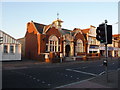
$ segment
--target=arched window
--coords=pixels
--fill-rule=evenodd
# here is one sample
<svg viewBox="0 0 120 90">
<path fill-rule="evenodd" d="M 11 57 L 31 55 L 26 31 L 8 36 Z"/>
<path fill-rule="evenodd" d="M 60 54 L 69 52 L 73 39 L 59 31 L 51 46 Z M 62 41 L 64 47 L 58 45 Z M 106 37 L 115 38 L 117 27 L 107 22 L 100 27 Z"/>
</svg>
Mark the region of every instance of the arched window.
<svg viewBox="0 0 120 90">
<path fill-rule="evenodd" d="M 59 48 L 58 42 L 59 44 L 58 38 L 55 36 L 53 35 L 49 37 L 49 41 L 47 45 L 46 46 L 47 49 L 45 50 L 48 51 L 58 52 L 60 47 Z"/>
<path fill-rule="evenodd" d="M 77 41 L 76 52 L 84 52 L 83 41 L 79 39 Z"/>
</svg>

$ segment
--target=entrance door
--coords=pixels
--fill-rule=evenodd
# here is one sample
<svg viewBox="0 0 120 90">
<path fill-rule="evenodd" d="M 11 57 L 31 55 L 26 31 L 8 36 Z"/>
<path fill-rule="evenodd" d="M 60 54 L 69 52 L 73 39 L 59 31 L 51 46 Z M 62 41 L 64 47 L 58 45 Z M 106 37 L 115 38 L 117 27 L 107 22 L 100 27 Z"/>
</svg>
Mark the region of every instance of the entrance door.
<svg viewBox="0 0 120 90">
<path fill-rule="evenodd" d="M 70 45 L 66 45 L 65 49 L 66 57 L 69 57 L 70 55 Z"/>
</svg>

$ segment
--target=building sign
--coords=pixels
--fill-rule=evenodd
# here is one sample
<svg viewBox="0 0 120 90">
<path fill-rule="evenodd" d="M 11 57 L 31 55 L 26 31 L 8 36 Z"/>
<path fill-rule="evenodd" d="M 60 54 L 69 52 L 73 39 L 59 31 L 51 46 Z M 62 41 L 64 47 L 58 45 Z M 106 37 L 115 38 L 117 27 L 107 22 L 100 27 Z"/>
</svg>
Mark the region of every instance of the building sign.
<svg viewBox="0 0 120 90">
<path fill-rule="evenodd" d="M 112 47 L 108 47 L 108 50 L 111 51 L 111 50 L 118 51 L 120 50 L 120 48 Z M 100 50 L 105 50 L 105 47 L 100 47 Z"/>
<path fill-rule="evenodd" d="M 113 47 L 108 47 L 108 50 L 111 51 L 113 50 Z"/>
<path fill-rule="evenodd" d="M 120 49 L 120 48 L 118 48 L 114 47 L 115 52 L 116 51 L 119 51 Z"/>
<path fill-rule="evenodd" d="M 98 51 L 98 49 L 89 49 L 89 51 Z"/>
<path fill-rule="evenodd" d="M 109 51 L 113 50 L 113 47 L 109 47 L 107 48 Z M 105 47 L 100 47 L 100 50 L 105 50 Z"/>
<path fill-rule="evenodd" d="M 105 47 L 100 47 L 100 50 L 105 50 Z"/>
<path fill-rule="evenodd" d="M 94 45 L 90 45 L 90 48 L 93 49 L 99 49 L 99 46 Z"/>
</svg>

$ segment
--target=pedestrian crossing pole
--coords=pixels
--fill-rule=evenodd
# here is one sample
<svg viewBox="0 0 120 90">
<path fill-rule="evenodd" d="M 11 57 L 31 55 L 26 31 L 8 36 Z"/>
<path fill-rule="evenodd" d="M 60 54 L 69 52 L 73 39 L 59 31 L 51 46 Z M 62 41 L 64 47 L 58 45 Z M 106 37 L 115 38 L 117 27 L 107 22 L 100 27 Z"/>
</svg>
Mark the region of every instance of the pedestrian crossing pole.
<svg viewBox="0 0 120 90">
<path fill-rule="evenodd" d="M 108 55 L 107 42 L 107 20 L 105 20 L 105 33 L 106 37 L 105 48 L 106 56 L 105 54 L 106 62 L 105 60 L 106 64 L 105 66 L 106 70 L 106 80 L 108 83 Z"/>
</svg>

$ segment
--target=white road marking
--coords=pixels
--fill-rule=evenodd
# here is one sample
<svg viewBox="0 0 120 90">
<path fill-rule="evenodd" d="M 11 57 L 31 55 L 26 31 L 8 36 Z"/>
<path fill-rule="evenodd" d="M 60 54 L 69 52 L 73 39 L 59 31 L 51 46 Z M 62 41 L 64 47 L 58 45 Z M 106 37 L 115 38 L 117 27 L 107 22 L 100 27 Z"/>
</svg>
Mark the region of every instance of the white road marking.
<svg viewBox="0 0 120 90">
<path fill-rule="evenodd" d="M 42 83 L 45 83 L 43 80 Z"/>
<path fill-rule="evenodd" d="M 29 78 L 32 78 L 32 76 L 29 76 Z"/>
<path fill-rule="evenodd" d="M 84 68 L 88 68 L 86 67 L 81 67 Z"/>
<path fill-rule="evenodd" d="M 81 71 L 69 69 L 65 69 L 68 71 L 71 71 L 81 73 L 90 75 L 95 76 L 97 76 L 97 74 L 90 73 Z"/>
<path fill-rule="evenodd" d="M 72 70 L 70 69 L 64 69 L 68 71 L 68 70 Z"/>
<path fill-rule="evenodd" d="M 37 81 L 37 82 L 41 81 L 39 79 L 27 74 L 20 72 L 14 71 L 10 71 L 16 73 L 23 75 L 25 75 L 25 76 Z M 42 83 L 45 83 L 43 80 Z"/>
<path fill-rule="evenodd" d="M 37 79 L 38 82 L 41 80 Z"/>
<path fill-rule="evenodd" d="M 117 70 L 118 72 L 120 69 L 119 67 Z"/>
<path fill-rule="evenodd" d="M 37 78 L 32 78 L 35 79 Z"/>
<path fill-rule="evenodd" d="M 48 84 L 49 87 L 51 84 Z"/>
<path fill-rule="evenodd" d="M 94 77 L 84 80 L 77 82 L 71 83 L 69 84 L 56 87 L 54 88 L 65 88 L 63 87 L 73 85 L 77 84 L 90 80 L 96 78 Z"/>
<path fill-rule="evenodd" d="M 106 72 L 104 71 L 99 74 L 100 75 L 101 75 Z"/>
</svg>

